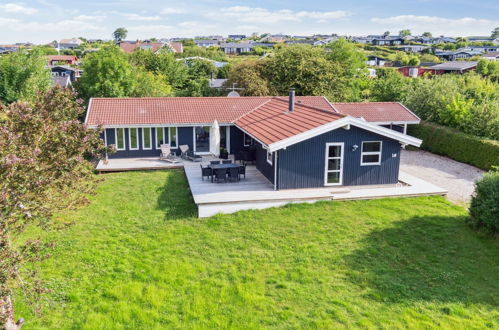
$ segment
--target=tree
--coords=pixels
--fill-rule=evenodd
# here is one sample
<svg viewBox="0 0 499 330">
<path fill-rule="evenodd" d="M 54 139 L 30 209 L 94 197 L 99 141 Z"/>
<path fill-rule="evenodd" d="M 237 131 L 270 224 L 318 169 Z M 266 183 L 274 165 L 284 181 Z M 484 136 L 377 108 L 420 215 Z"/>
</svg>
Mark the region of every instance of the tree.
<svg viewBox="0 0 499 330">
<path fill-rule="evenodd" d="M 425 32 L 421 35 L 424 37 L 431 38 L 432 37 L 432 33 L 430 32 Z"/>
<path fill-rule="evenodd" d="M 43 290 L 36 280 L 36 262 L 48 256 L 52 243 L 28 238 L 22 235 L 27 228 L 34 227 L 55 229 L 50 216 L 55 212 L 63 209 L 74 208 L 86 203 L 86 195 L 93 191 L 96 182 L 93 165 L 88 161 L 89 157 L 100 157 L 106 149 L 101 139 L 99 130 L 88 128 L 77 119 L 84 113 L 84 109 L 71 91 L 58 88 L 38 95 L 31 105 L 25 102 L 16 102 L 9 105 L 0 105 L 0 266 L 0 328 L 17 329 L 20 325 L 15 323 L 12 303 L 10 297 L 14 288 L 20 288 L 35 302 Z M 20 274 L 19 268 L 26 263 L 30 264 L 30 271 Z"/>
<path fill-rule="evenodd" d="M 128 32 L 126 28 L 123 27 L 119 27 L 113 32 L 113 36 L 115 41 L 121 41 L 126 38 Z"/>
<path fill-rule="evenodd" d="M 386 31 L 383 33 L 383 37 L 385 38 L 389 36 L 390 35 L 390 31 Z"/>
<path fill-rule="evenodd" d="M 155 78 L 149 75 L 144 75 L 145 68 L 131 65 L 126 55 L 117 47 L 112 46 L 110 47 L 105 47 L 98 51 L 87 55 L 82 66 L 85 73 L 75 85 L 77 90 L 80 95 L 87 100 L 93 97 L 104 97 L 167 96 L 171 94 L 171 89 L 166 81 L 166 77 L 162 76 Z M 140 85 L 146 82 L 147 82 L 150 93 Z"/>
<path fill-rule="evenodd" d="M 408 84 L 407 82 L 409 78 L 405 77 L 396 70 L 392 69 L 387 69 L 383 70 L 379 69 L 377 71 L 377 78 L 373 82 L 371 87 L 370 96 L 370 100 L 378 102 L 403 102 L 408 89 Z"/>
<path fill-rule="evenodd" d="M 0 58 L 0 100 L 6 103 L 10 103 L 19 100 L 31 102 L 35 99 L 37 92 L 42 91 L 46 91 L 50 88 L 52 83 L 50 70 L 47 67 L 47 61 L 43 52 L 38 49 L 29 52 L 21 51 L 10 54 Z"/>
<path fill-rule="evenodd" d="M 245 61 L 242 61 L 231 66 L 229 71 L 228 80 L 225 85 L 225 87 L 230 88 L 234 83 L 237 88 L 241 88 L 242 89 L 237 91 L 244 96 L 266 96 L 270 94 L 269 92 L 268 81 L 263 77 L 264 63 L 263 61 L 255 60 L 249 60 Z"/>
<path fill-rule="evenodd" d="M 498 38 L 499 38 L 499 27 L 496 27 L 491 33 L 491 37 L 495 39 Z"/>
<path fill-rule="evenodd" d="M 329 50 L 327 57 L 329 60 L 334 62 L 340 65 L 345 69 L 345 73 L 350 78 L 356 77 L 364 74 L 366 70 L 367 64 L 366 65 L 367 58 L 364 52 L 359 48 L 352 43 L 343 38 L 340 38 L 330 43 L 326 46 Z"/>
<path fill-rule="evenodd" d="M 410 36 L 411 35 L 411 31 L 408 29 L 404 29 L 400 31 L 399 32 L 399 36 L 402 37 Z"/>
</svg>

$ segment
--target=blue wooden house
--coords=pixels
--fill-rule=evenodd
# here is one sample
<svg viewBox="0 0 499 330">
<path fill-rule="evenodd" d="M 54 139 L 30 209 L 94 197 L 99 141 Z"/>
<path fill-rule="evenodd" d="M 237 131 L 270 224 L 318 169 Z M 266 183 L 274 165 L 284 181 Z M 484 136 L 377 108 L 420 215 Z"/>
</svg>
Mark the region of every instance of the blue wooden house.
<svg viewBox="0 0 499 330">
<path fill-rule="evenodd" d="M 220 125 L 221 146 L 235 156 L 250 152 L 254 157 L 256 167 L 273 185 L 276 190 L 320 187 L 338 185 L 370 185 L 393 184 L 398 182 L 401 148 L 406 145 L 419 146 L 422 141 L 406 134 L 407 125 L 419 123 L 419 118 L 400 103 L 394 102 L 366 103 L 330 103 L 325 97 L 307 96 L 296 96 L 291 92 L 289 97 L 203 97 L 157 98 L 95 98 L 90 101 L 85 122 L 91 127 L 104 127 L 103 139 L 107 145 L 114 145 L 118 151 L 108 158 L 143 157 L 159 157 L 161 144 L 168 143 L 176 151 L 180 145 L 186 145 L 197 154 L 208 155 L 210 148 L 210 127 L 216 119 Z"/>
</svg>

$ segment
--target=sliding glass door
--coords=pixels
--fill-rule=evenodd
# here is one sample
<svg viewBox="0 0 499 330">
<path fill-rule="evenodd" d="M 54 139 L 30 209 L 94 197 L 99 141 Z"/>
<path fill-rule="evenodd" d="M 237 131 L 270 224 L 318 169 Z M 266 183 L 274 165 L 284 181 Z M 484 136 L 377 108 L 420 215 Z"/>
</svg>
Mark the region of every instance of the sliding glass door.
<svg viewBox="0 0 499 330">
<path fill-rule="evenodd" d="M 195 127 L 195 151 L 198 153 L 202 153 L 204 152 L 208 153 L 210 150 L 210 126 L 203 126 L 201 127 Z"/>
</svg>

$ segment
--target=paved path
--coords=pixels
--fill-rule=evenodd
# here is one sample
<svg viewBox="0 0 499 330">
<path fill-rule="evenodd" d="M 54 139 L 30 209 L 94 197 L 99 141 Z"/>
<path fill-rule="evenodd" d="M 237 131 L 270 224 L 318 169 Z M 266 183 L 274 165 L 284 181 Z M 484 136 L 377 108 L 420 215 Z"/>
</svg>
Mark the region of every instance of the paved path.
<svg viewBox="0 0 499 330">
<path fill-rule="evenodd" d="M 424 151 L 412 151 L 402 150 L 401 161 L 401 170 L 412 175 L 425 180 L 445 189 L 448 190 L 448 199 L 454 203 L 463 204 L 469 203 L 472 194 L 474 190 L 474 182 L 483 176 L 484 172 L 476 167 L 455 161 L 451 159 Z"/>
</svg>

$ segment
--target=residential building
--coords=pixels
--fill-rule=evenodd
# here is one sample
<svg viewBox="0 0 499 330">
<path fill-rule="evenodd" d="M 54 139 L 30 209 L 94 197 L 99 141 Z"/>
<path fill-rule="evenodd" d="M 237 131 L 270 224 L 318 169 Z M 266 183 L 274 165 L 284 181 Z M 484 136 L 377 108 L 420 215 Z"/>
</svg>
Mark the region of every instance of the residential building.
<svg viewBox="0 0 499 330">
<path fill-rule="evenodd" d="M 217 46 L 221 43 L 217 40 L 203 39 L 197 39 L 193 41 L 195 42 L 195 44 L 200 47 L 210 47 Z"/>
<path fill-rule="evenodd" d="M 483 59 L 495 61 L 499 61 L 499 51 L 495 51 L 497 52 L 490 52 L 483 55 Z"/>
<path fill-rule="evenodd" d="M 235 34 L 231 35 L 228 35 L 228 39 L 240 41 L 241 40 L 246 39 L 246 35 L 242 35 Z"/>
<path fill-rule="evenodd" d="M 72 38 L 70 39 L 64 39 L 60 40 L 56 47 L 59 49 L 71 49 L 79 47 L 83 42 L 84 41 L 78 38 Z"/>
<path fill-rule="evenodd" d="M 137 41 L 135 42 L 120 42 L 119 47 L 126 53 L 132 53 L 138 49 L 149 50 L 153 52 L 153 53 L 157 53 L 161 51 L 161 50 L 165 50 L 176 53 L 183 53 L 183 46 L 181 42 L 172 42 L 174 41 L 168 42 L 143 42 Z"/>
<path fill-rule="evenodd" d="M 385 65 L 387 61 L 385 58 L 373 55 L 369 55 L 367 58 L 366 64 L 369 66 L 385 66 Z"/>
<path fill-rule="evenodd" d="M 71 55 L 48 55 L 47 57 L 48 65 L 50 66 L 61 65 L 74 65 L 74 66 L 78 65 L 78 60 L 77 56 Z"/>
<path fill-rule="evenodd" d="M 330 103 L 326 98 L 318 96 L 295 96 L 291 91 L 289 97 L 187 97 L 165 98 L 94 98 L 90 100 L 85 123 L 91 127 L 101 126 L 105 129 L 103 136 L 106 145 L 115 145 L 117 152 L 107 156 L 111 158 L 142 157 L 159 157 L 160 145 L 166 143 L 177 153 L 180 145 L 185 145 L 197 155 L 209 154 L 212 146 L 210 128 L 215 120 L 220 124 L 220 144 L 224 145 L 230 154 L 237 155 L 247 152 L 253 152 L 257 170 L 278 190 L 335 186 L 376 185 L 392 185 L 398 183 L 401 147 L 408 145 L 419 146 L 422 141 L 406 134 L 407 124 L 419 124 L 419 118 L 400 103 L 392 102 L 368 103 Z"/>
<path fill-rule="evenodd" d="M 250 43 L 223 43 L 221 44 L 220 45 L 220 49 L 227 54 L 239 54 L 253 51 L 254 47 L 254 44 Z"/>
<path fill-rule="evenodd" d="M 407 52 L 416 53 L 420 53 L 424 50 L 429 48 L 428 46 L 422 45 L 404 45 L 396 48 L 398 49 Z"/>
<path fill-rule="evenodd" d="M 438 74 L 454 73 L 461 74 L 471 70 L 475 70 L 478 63 L 477 61 L 450 61 L 452 62 L 447 62 L 435 65 L 428 68 L 429 73 L 440 75 Z"/>
<path fill-rule="evenodd" d="M 456 51 L 435 51 L 435 56 L 448 61 L 454 61 L 460 59 L 468 59 L 472 57 L 481 55 L 483 53 L 480 51 L 471 51 L 460 50 Z"/>
<path fill-rule="evenodd" d="M 372 43 L 373 45 L 386 46 L 393 46 L 400 45 L 404 44 L 405 40 L 403 38 L 399 37 L 386 37 L 382 38 L 378 38 L 372 39 Z"/>
</svg>

